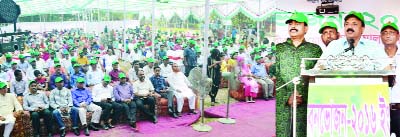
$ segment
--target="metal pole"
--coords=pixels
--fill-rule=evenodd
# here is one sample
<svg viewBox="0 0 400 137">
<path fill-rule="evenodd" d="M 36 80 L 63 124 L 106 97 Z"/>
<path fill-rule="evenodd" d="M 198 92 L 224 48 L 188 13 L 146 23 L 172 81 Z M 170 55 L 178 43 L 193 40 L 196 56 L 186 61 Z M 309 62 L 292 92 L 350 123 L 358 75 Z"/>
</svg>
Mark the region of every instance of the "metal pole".
<svg viewBox="0 0 400 137">
<path fill-rule="evenodd" d="M 151 32 L 152 38 L 152 42 L 151 40 L 152 46 L 152 50 L 153 56 L 155 59 L 155 47 L 154 49 L 155 43 L 154 44 L 155 38 L 155 30 L 156 32 L 155 27 L 155 4 L 156 0 L 153 0 L 152 3 L 152 28 L 151 26 L 152 30 L 152 34 Z"/>
<path fill-rule="evenodd" d="M 205 17 L 204 21 L 205 19 L 204 28 L 204 42 L 202 54 L 204 59 L 202 63 L 203 64 L 202 71 L 203 77 L 207 77 L 207 65 L 203 65 L 206 64 L 207 64 L 207 58 L 209 53 L 208 42 L 209 44 L 208 37 L 209 21 L 209 12 L 210 4 L 210 0 L 206 0 L 205 7 Z"/>
</svg>

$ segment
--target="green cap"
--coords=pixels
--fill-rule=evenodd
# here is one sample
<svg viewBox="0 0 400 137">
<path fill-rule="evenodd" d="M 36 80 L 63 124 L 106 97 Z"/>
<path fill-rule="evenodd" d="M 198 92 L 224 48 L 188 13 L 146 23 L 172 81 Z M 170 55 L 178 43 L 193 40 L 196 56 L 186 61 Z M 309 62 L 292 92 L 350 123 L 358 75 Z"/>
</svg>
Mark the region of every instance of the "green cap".
<svg viewBox="0 0 400 137">
<path fill-rule="evenodd" d="M 113 60 L 112 65 L 119 64 L 118 61 L 114 61 Z"/>
<path fill-rule="evenodd" d="M 74 64 L 73 67 L 80 67 L 80 64 Z"/>
<path fill-rule="evenodd" d="M 39 56 L 40 54 L 40 52 L 39 51 L 35 51 L 34 54 L 35 56 Z"/>
<path fill-rule="evenodd" d="M 226 47 L 224 47 L 223 50 L 224 51 L 228 50 L 228 48 Z"/>
<path fill-rule="evenodd" d="M 151 63 L 155 62 L 155 59 L 151 58 L 148 58 L 147 61 L 148 63 L 152 62 Z"/>
<path fill-rule="evenodd" d="M 202 52 L 201 51 L 201 49 L 199 48 L 197 48 L 194 50 L 198 53 Z"/>
<path fill-rule="evenodd" d="M 324 23 L 323 24 L 320 28 L 319 31 L 320 34 L 322 34 L 323 30 L 328 27 L 328 28 L 332 28 L 336 29 L 337 32 L 337 25 L 335 23 L 331 22 L 326 22 Z"/>
<path fill-rule="evenodd" d="M 170 59 L 166 56 L 165 56 L 161 59 L 166 60 Z"/>
<path fill-rule="evenodd" d="M 77 62 L 77 60 L 74 56 L 72 59 L 71 57 L 71 62 Z"/>
<path fill-rule="evenodd" d="M 103 80 L 107 82 L 111 82 L 111 77 L 109 75 L 105 75 Z"/>
<path fill-rule="evenodd" d="M 59 62 L 60 62 L 59 58 L 54 58 L 54 63 Z"/>
<path fill-rule="evenodd" d="M 58 67 L 62 65 L 60 63 L 56 63 L 55 66 L 56 67 Z"/>
<path fill-rule="evenodd" d="M 97 61 L 95 60 L 90 60 L 90 64 L 97 64 Z"/>
<path fill-rule="evenodd" d="M 126 78 L 125 74 L 123 73 L 119 73 L 118 76 L 120 78 Z"/>
<path fill-rule="evenodd" d="M 56 79 L 55 77 L 55 82 L 58 83 L 64 80 L 63 79 L 62 77 L 57 77 Z"/>
<path fill-rule="evenodd" d="M 307 16 L 304 15 L 304 13 L 298 12 L 294 12 L 288 20 L 287 19 L 285 23 L 287 24 L 291 22 L 291 21 L 302 22 L 306 24 L 306 25 L 308 24 L 308 20 Z"/>
<path fill-rule="evenodd" d="M 239 48 L 239 50 L 244 50 L 245 48 L 244 44 L 243 46 L 242 44 Z"/>
<path fill-rule="evenodd" d="M 79 50 L 79 54 L 83 54 L 83 53 L 82 49 L 80 52 Z"/>
<path fill-rule="evenodd" d="M 21 59 L 25 58 L 25 56 L 21 54 L 19 54 L 18 58 Z"/>
<path fill-rule="evenodd" d="M 197 43 L 192 39 L 190 39 L 189 42 L 189 44 L 191 44 L 195 45 Z"/>
<path fill-rule="evenodd" d="M 78 77 L 77 79 L 77 83 L 84 83 L 85 81 L 85 79 L 81 77 Z"/>
<path fill-rule="evenodd" d="M 256 52 L 255 51 L 251 51 L 250 54 L 250 55 L 254 55 Z"/>
<path fill-rule="evenodd" d="M 255 60 L 257 61 L 262 58 L 261 56 L 257 55 L 256 57 L 255 55 Z"/>
<path fill-rule="evenodd" d="M 0 80 L 0 89 L 2 89 L 8 86 L 7 85 L 5 82 L 1 82 Z"/>
<path fill-rule="evenodd" d="M 68 51 L 64 51 L 63 53 L 64 55 L 68 55 L 70 53 Z"/>
<path fill-rule="evenodd" d="M 5 58 L 12 58 L 12 55 L 9 53 L 8 52 L 5 56 L 7 57 Z"/>
<path fill-rule="evenodd" d="M 33 62 L 37 62 L 36 61 L 34 58 L 30 58 L 29 61 L 29 63 Z"/>
<path fill-rule="evenodd" d="M 388 22 L 384 24 L 381 29 L 381 32 L 388 27 L 390 27 L 397 31 L 398 33 L 399 31 L 398 27 L 395 23 L 389 22 Z"/>
<path fill-rule="evenodd" d="M 254 52 L 257 53 L 255 52 L 260 52 L 260 50 L 257 46 L 255 49 L 254 47 Z"/>
<path fill-rule="evenodd" d="M 15 62 L 11 62 L 12 65 L 16 65 L 18 63 Z"/>
<path fill-rule="evenodd" d="M 266 49 L 267 48 L 264 44 L 259 47 L 262 49 Z"/>
<path fill-rule="evenodd" d="M 345 17 L 345 21 L 349 18 L 351 17 L 355 17 L 359 19 L 362 23 L 364 26 L 364 15 L 363 17 L 362 13 L 354 11 L 352 11 L 347 15 Z"/>
</svg>

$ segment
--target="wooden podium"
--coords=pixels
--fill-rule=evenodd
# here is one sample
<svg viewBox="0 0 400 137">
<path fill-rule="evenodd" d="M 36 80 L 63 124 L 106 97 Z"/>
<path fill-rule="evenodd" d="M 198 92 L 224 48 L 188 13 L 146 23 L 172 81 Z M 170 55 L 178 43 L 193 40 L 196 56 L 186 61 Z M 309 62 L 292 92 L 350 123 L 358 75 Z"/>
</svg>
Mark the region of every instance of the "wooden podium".
<svg viewBox="0 0 400 137">
<path fill-rule="evenodd" d="M 378 136 L 385 137 L 390 136 L 390 106 L 388 80 L 389 76 L 394 75 L 394 71 L 381 70 L 373 71 L 368 71 L 364 70 L 360 71 L 318 70 L 302 70 L 301 73 L 302 77 L 308 79 L 309 83 L 307 111 L 307 137 L 356 136 Z"/>
</svg>

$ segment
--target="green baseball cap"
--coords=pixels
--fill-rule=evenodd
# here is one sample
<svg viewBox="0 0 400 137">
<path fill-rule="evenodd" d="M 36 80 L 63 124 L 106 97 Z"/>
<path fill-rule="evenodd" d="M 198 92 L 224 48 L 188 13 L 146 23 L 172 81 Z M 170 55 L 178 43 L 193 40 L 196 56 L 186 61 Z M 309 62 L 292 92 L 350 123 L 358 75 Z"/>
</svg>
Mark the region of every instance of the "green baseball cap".
<svg viewBox="0 0 400 137">
<path fill-rule="evenodd" d="M 324 22 L 320 28 L 319 31 L 320 34 L 322 34 L 323 30 L 326 28 L 334 28 L 337 32 L 337 25 L 335 23 L 331 22 Z"/>
<path fill-rule="evenodd" d="M 0 89 L 2 89 L 8 86 L 7 85 L 5 82 L 1 82 L 0 80 Z"/>
<path fill-rule="evenodd" d="M 119 73 L 118 76 L 120 78 L 126 78 L 125 74 L 123 73 Z"/>
<path fill-rule="evenodd" d="M 388 22 L 384 24 L 381 29 L 381 32 L 385 29 L 389 27 L 391 27 L 392 28 L 398 32 L 399 32 L 398 26 L 394 23 L 390 22 Z"/>
<path fill-rule="evenodd" d="M 256 62 L 257 61 L 261 59 L 262 57 L 258 55 L 256 56 L 255 57 Z"/>
<path fill-rule="evenodd" d="M 72 59 L 71 57 L 71 62 L 77 62 L 77 60 L 74 56 Z"/>
<path fill-rule="evenodd" d="M 35 62 L 37 61 L 33 58 L 30 58 L 29 61 L 29 63 Z"/>
<path fill-rule="evenodd" d="M 4 56 L 7 58 L 12 58 L 12 55 L 9 53 L 8 53 Z"/>
<path fill-rule="evenodd" d="M 97 61 L 95 60 L 90 60 L 90 64 L 92 65 L 93 64 L 97 64 Z"/>
<path fill-rule="evenodd" d="M 18 58 L 21 59 L 25 58 L 25 56 L 21 54 L 20 55 L 19 53 Z"/>
<path fill-rule="evenodd" d="M 84 83 L 85 81 L 85 79 L 81 77 L 78 77 L 77 79 L 77 83 Z"/>
<path fill-rule="evenodd" d="M 34 53 L 35 56 L 39 56 L 40 54 L 40 52 L 36 51 Z"/>
<path fill-rule="evenodd" d="M 170 59 L 166 56 L 165 56 L 161 59 L 166 60 Z"/>
<path fill-rule="evenodd" d="M 12 65 L 16 65 L 18 63 L 15 62 L 11 62 Z"/>
<path fill-rule="evenodd" d="M 152 63 L 156 61 L 155 60 L 154 58 L 148 58 L 147 61 L 148 63 Z"/>
<path fill-rule="evenodd" d="M 228 50 L 228 48 L 226 47 L 224 47 L 223 50 L 224 51 Z"/>
<path fill-rule="evenodd" d="M 80 67 L 80 64 L 74 64 L 73 67 Z"/>
<path fill-rule="evenodd" d="M 112 65 L 119 64 L 118 61 L 114 61 L 113 60 Z"/>
<path fill-rule="evenodd" d="M 79 54 L 83 54 L 83 53 L 82 49 L 80 52 L 79 50 Z"/>
<path fill-rule="evenodd" d="M 103 79 L 105 82 L 111 82 L 111 77 L 109 75 L 105 75 Z"/>
<path fill-rule="evenodd" d="M 63 79 L 62 77 L 56 77 L 55 80 L 56 83 L 58 83 L 64 80 Z"/>
<path fill-rule="evenodd" d="M 242 44 L 239 48 L 239 50 L 244 50 L 245 48 L 244 44 L 243 46 Z"/>
<path fill-rule="evenodd" d="M 58 67 L 62 65 L 60 63 L 56 63 L 55 66 L 56 67 Z"/>
<path fill-rule="evenodd" d="M 264 44 L 259 47 L 262 49 L 266 49 L 267 48 Z"/>
<path fill-rule="evenodd" d="M 59 63 L 60 62 L 59 58 L 54 58 L 54 63 Z"/>
<path fill-rule="evenodd" d="M 346 21 L 347 19 L 351 17 L 355 17 L 359 19 L 362 23 L 363 27 L 364 25 L 365 27 L 364 20 L 365 22 L 364 17 L 362 14 L 362 13 L 354 11 L 352 11 L 347 15 L 346 15 L 344 20 Z"/>
<path fill-rule="evenodd" d="M 199 48 L 197 48 L 194 50 L 198 53 L 202 52 L 201 51 L 201 49 Z"/>
<path fill-rule="evenodd" d="M 306 24 L 307 26 L 308 22 L 308 19 L 306 15 L 305 17 L 305 14 L 301 12 L 294 12 L 288 20 L 287 19 L 285 23 L 287 24 L 291 22 L 291 21 L 302 22 Z"/>
</svg>

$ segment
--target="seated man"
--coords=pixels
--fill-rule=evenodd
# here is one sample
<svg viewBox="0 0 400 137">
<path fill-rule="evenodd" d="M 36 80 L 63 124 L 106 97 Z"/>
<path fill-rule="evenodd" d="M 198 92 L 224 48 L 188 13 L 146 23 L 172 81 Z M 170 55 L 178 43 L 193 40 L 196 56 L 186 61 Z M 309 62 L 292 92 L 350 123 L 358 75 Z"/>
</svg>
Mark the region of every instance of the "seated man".
<svg viewBox="0 0 400 137">
<path fill-rule="evenodd" d="M 119 76 L 119 83 L 114 86 L 113 92 L 115 99 L 116 102 L 122 105 L 122 108 L 128 118 L 128 121 L 130 125 L 132 128 L 136 128 L 136 104 L 134 100 L 133 102 L 134 95 L 134 91 L 132 86 L 128 81 L 127 83 L 127 79 L 124 73 L 120 73 Z"/>
<path fill-rule="evenodd" d="M 26 110 L 30 112 L 31 117 L 32 121 L 32 125 L 34 132 L 34 136 L 36 137 L 40 137 L 40 118 L 44 118 L 44 122 L 46 126 L 48 133 L 48 137 L 52 137 L 52 113 L 49 109 L 49 100 L 47 96 L 42 92 L 37 92 L 37 83 L 36 81 L 33 81 L 29 82 L 29 93 L 27 93 L 24 97 L 23 102 L 23 106 L 24 110 Z"/>
<path fill-rule="evenodd" d="M 100 117 L 102 112 L 102 108 L 92 103 L 92 97 L 91 93 L 88 89 L 84 87 L 85 80 L 80 77 L 77 79 L 77 83 L 76 87 L 78 88 L 73 89 L 72 92 L 73 103 L 75 107 L 80 107 L 78 108 L 79 112 L 79 115 L 81 123 L 85 129 L 85 135 L 88 136 L 90 135 L 89 131 L 89 127 L 92 130 L 96 131 L 100 130 L 94 125 L 99 125 Z M 92 123 L 88 126 L 87 127 L 86 116 L 87 111 L 93 112 L 91 122 Z"/>
<path fill-rule="evenodd" d="M 7 84 L 4 82 L 0 82 L 0 125 L 5 125 L 4 134 L 3 132 L 3 137 L 9 137 L 13 129 L 15 122 L 15 118 L 13 113 L 14 109 L 17 113 L 23 114 L 25 112 L 23 112 L 21 104 L 20 104 L 15 96 L 16 95 L 10 94 L 12 93 L 7 93 Z"/>
<path fill-rule="evenodd" d="M 137 108 L 139 109 L 147 115 L 152 118 L 152 122 L 155 123 L 157 123 L 157 118 L 155 114 L 155 105 L 154 90 L 153 86 L 149 80 L 148 79 L 144 79 L 146 78 L 143 70 L 139 70 L 138 73 L 139 80 L 135 82 L 133 87 L 135 88 L 135 100 L 134 98 Z M 146 104 L 149 105 L 149 109 L 147 109 L 143 106 Z"/>
<path fill-rule="evenodd" d="M 69 88 L 69 80 L 67 78 L 66 74 L 63 74 L 61 70 L 61 65 L 59 64 L 55 64 L 56 72 L 52 75 L 50 76 L 49 85 L 49 90 L 51 90 L 55 88 L 56 88 L 55 79 L 55 78 L 60 77 L 63 79 L 64 87 Z"/>
<path fill-rule="evenodd" d="M 86 79 L 86 75 L 81 71 L 80 72 L 81 66 L 78 64 L 74 64 L 74 72 L 71 74 L 70 79 L 70 85 L 72 88 L 76 88 L 77 83 L 77 79 L 80 78 Z M 84 86 L 86 86 L 86 82 L 85 80 Z"/>
<path fill-rule="evenodd" d="M 267 74 L 266 67 L 264 63 L 262 63 L 262 57 L 257 55 L 255 58 L 256 62 L 256 64 L 253 64 L 251 67 L 251 72 L 256 81 L 261 84 L 264 91 L 264 99 L 268 101 L 268 100 L 273 99 L 273 93 L 274 83 L 269 77 Z"/>
<path fill-rule="evenodd" d="M 173 91 L 168 89 L 167 84 L 163 76 L 160 75 L 161 69 L 161 68 L 157 66 L 155 67 L 154 68 L 154 76 L 151 77 L 150 80 L 152 83 L 156 93 L 154 93 L 158 95 L 156 96 L 159 96 L 168 100 L 168 111 L 171 116 L 175 118 L 177 118 L 176 112 L 174 107 L 173 104 L 174 95 Z"/>
<path fill-rule="evenodd" d="M 66 134 L 65 129 L 65 124 L 62 119 L 62 117 L 69 116 L 72 120 L 72 128 L 75 135 L 78 136 L 80 135 L 78 123 L 78 117 L 79 119 L 78 112 L 78 108 L 74 107 L 73 104 L 72 95 L 70 90 L 64 87 L 63 79 L 60 77 L 55 78 L 56 88 L 52 90 L 49 97 L 50 102 L 50 106 L 53 110 L 54 108 L 53 115 L 53 116 L 60 128 L 60 135 L 61 137 L 65 137 Z"/>
<path fill-rule="evenodd" d="M 174 63 L 172 66 L 173 71 L 170 76 L 167 77 L 167 80 L 170 85 L 171 88 L 175 91 L 174 93 L 177 100 L 177 106 L 178 116 L 182 117 L 181 116 L 182 108 L 183 110 L 184 97 L 187 97 L 189 101 L 189 106 L 191 115 L 192 114 L 197 114 L 194 109 L 195 109 L 195 104 L 196 96 L 190 87 L 191 87 L 191 83 L 189 82 L 187 78 L 180 70 L 178 64 Z"/>
<path fill-rule="evenodd" d="M 117 121 L 120 115 L 120 113 L 122 106 L 119 104 L 113 101 L 114 96 L 113 93 L 113 89 L 109 84 L 111 81 L 111 77 L 107 75 L 103 78 L 103 82 L 98 84 L 93 87 L 92 92 L 93 100 L 94 104 L 95 104 L 101 107 L 103 111 L 103 113 L 101 116 L 101 120 L 102 128 L 106 130 L 110 128 L 114 128 L 109 119 L 110 118 L 111 110 L 113 110 L 112 119 L 112 120 Z"/>
<path fill-rule="evenodd" d="M 109 72 L 110 77 L 111 75 L 112 83 L 118 82 L 119 80 L 119 74 L 121 73 L 125 73 L 119 69 L 118 68 L 118 63 L 119 65 L 118 61 L 113 61 L 112 63 L 112 67 L 113 67 L 112 71 Z"/>
<path fill-rule="evenodd" d="M 103 77 L 104 77 L 104 73 L 103 70 L 102 70 L 97 67 L 97 63 L 98 64 L 96 60 L 90 60 L 90 64 L 91 68 L 88 70 L 87 75 L 87 82 L 88 86 L 92 87 L 93 86 L 99 84 L 101 85 Z"/>
<path fill-rule="evenodd" d="M 24 95 L 28 90 L 28 86 L 27 81 L 23 79 L 23 72 L 20 70 L 18 69 L 14 71 L 14 73 L 15 79 L 11 81 L 10 93 L 11 93 L 17 96 L 24 96 Z"/>
</svg>

